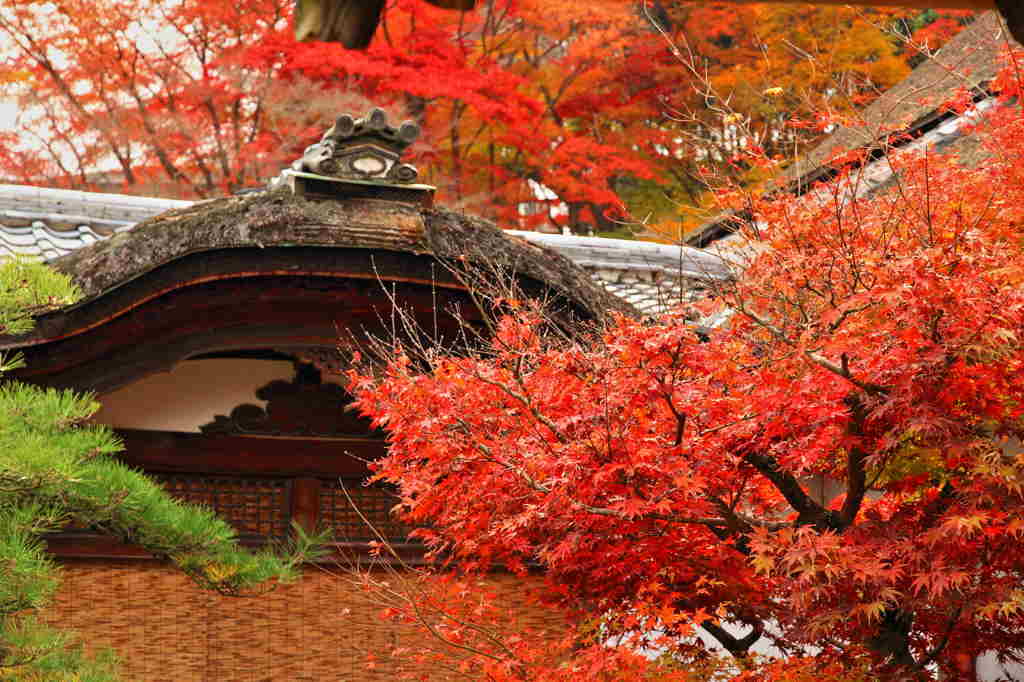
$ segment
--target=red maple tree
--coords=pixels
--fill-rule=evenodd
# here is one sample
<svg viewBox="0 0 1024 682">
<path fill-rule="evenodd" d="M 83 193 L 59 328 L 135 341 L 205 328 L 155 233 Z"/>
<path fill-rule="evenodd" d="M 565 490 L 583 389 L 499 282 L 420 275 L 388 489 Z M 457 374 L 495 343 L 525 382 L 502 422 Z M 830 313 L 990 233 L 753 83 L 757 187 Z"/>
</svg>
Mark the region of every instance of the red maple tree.
<svg viewBox="0 0 1024 682">
<path fill-rule="evenodd" d="M 117 3 L 104 0 L 70 0 L 49 7 L 27 0 L 5 3 L 0 18 L 5 63 L 0 68 L 0 86 L 18 105 L 17 129 L 8 131 L 0 156 L 0 170 L 15 181 L 191 197 L 216 195 L 260 182 L 298 154 L 301 144 L 322 126 L 322 111 L 307 88 L 308 110 L 289 107 L 302 92 L 283 92 L 271 75 L 248 66 L 239 58 L 253 41 L 288 24 L 290 0 L 248 0 L 244 3 L 160 2 Z"/>
<path fill-rule="evenodd" d="M 900 12 L 819 7 L 753 6 L 725 8 L 678 1 L 648 4 L 608 0 L 584 3 L 495 0 L 467 13 L 440 10 L 417 0 L 390 2 L 375 41 L 367 52 L 345 50 L 337 44 L 295 42 L 291 27 L 292 0 L 242 0 L 232 4 L 179 0 L 69 0 L 44 8 L 34 0 L 11 0 L 0 12 L 0 92 L 15 98 L 20 111 L 15 131 L 3 133 L 0 173 L 8 181 L 200 198 L 260 185 L 296 157 L 342 112 L 361 114 L 373 103 L 389 109 L 393 118 L 415 117 L 425 132 L 411 159 L 440 190 L 440 201 L 519 227 L 571 225 L 576 230 L 616 231 L 620 220 L 651 215 L 650 223 L 678 215 L 679 203 L 699 203 L 707 185 L 698 169 L 709 164 L 736 177 L 749 175 L 750 167 L 736 163 L 737 146 L 760 146 L 773 155 L 822 131 L 785 125 L 823 107 L 846 112 L 902 78 L 917 53 L 890 29 Z M 943 36 L 957 29 L 955 22 L 945 22 Z"/>
<path fill-rule="evenodd" d="M 495 219 L 506 226 L 568 225 L 577 230 L 616 231 L 623 219 L 677 214 L 679 202 L 696 203 L 707 186 L 698 169 L 711 164 L 718 172 L 749 179 L 749 167 L 733 162 L 753 145 L 775 156 L 818 137 L 822 131 L 786 126 L 786 121 L 823 108 L 849 113 L 904 77 L 919 53 L 912 42 L 904 43 L 890 26 L 908 11 L 775 5 L 728 7 L 681 2 L 643 4 L 613 0 L 581 3 L 499 0 L 463 14 L 442 11 L 416 0 L 398 0 L 389 6 L 376 40 L 365 53 L 353 53 L 335 45 L 294 43 L 285 34 L 250 51 L 251 59 L 275 70 L 282 79 L 297 77 L 358 90 L 371 99 L 418 117 L 426 131 L 416 159 L 445 202 Z"/>
<path fill-rule="evenodd" d="M 893 191 L 864 197 L 854 170 L 803 198 L 751 199 L 758 229 L 748 231 L 748 262 L 698 310 L 727 323 L 698 332 L 683 308 L 653 321 L 621 318 L 587 340 L 553 338 L 540 307 L 508 298 L 488 347 L 457 356 L 433 351 L 414 358 L 400 349 L 380 373 L 351 375 L 360 406 L 390 433 L 390 455 L 378 464 L 377 477 L 399 486 L 402 512 L 439 559 L 470 574 L 501 565 L 523 574 L 537 566 L 547 583 L 547 598 L 574 614 L 575 628 L 561 641 L 520 635 L 498 641 L 480 631 L 479 595 L 463 586 L 423 611 L 401 604 L 391 613 L 413 619 L 440 612 L 441 633 L 462 646 L 464 669 L 495 679 L 712 679 L 712 673 L 738 680 L 871 679 L 969 679 L 963 665 L 986 650 L 1013 656 L 1024 644 L 1024 557 L 1018 549 L 1024 532 L 1024 252 L 1024 113 L 1012 103 L 1019 93 L 1019 53 L 1000 79 L 1004 104 L 984 122 L 985 161 L 969 168 L 935 153 L 891 155 L 901 180 Z M 750 657 L 755 642 L 768 643 L 784 656 L 772 663 Z"/>
</svg>

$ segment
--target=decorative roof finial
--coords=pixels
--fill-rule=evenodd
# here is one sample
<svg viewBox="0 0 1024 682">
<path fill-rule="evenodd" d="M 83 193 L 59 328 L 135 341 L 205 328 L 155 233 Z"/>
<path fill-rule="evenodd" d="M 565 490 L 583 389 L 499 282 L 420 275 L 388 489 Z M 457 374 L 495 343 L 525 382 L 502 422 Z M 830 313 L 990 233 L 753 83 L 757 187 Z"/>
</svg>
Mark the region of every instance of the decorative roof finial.
<svg viewBox="0 0 1024 682">
<path fill-rule="evenodd" d="M 274 181 L 274 185 L 287 184 L 296 194 L 315 195 L 325 198 L 362 195 L 415 200 L 419 203 L 430 203 L 434 188 L 426 185 L 416 185 L 418 171 L 413 165 L 401 162 L 402 153 L 419 137 L 420 129 L 413 121 L 406 121 L 396 128 L 388 123 L 386 112 L 379 108 L 373 108 L 366 116 L 357 119 L 348 114 L 340 115 L 318 142 L 308 147 L 301 158 L 297 160 Z M 359 192 L 353 185 L 371 185 L 378 189 L 372 192 L 365 188 Z M 393 186 L 394 191 L 384 190 Z"/>
<path fill-rule="evenodd" d="M 418 178 L 415 166 L 399 162 L 402 153 L 419 135 L 419 127 L 411 121 L 406 121 L 396 128 L 388 123 L 386 114 L 381 108 L 374 108 L 364 118 L 354 119 L 349 113 L 339 116 L 332 127 L 328 129 L 319 142 L 307 148 L 301 159 L 292 164 L 292 169 L 327 176 L 365 180 L 374 179 L 398 183 L 412 183 Z"/>
</svg>

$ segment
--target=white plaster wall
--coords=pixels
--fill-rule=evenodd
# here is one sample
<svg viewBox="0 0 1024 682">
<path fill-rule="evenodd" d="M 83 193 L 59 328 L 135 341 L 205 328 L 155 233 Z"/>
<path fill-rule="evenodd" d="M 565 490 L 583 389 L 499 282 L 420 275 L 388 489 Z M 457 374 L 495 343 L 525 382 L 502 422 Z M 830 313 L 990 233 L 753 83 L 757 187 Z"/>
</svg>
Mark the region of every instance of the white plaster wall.
<svg viewBox="0 0 1024 682">
<path fill-rule="evenodd" d="M 233 408 L 245 402 L 265 407 L 266 403 L 257 399 L 255 394 L 257 389 L 276 379 L 291 380 L 295 373 L 290 361 L 242 359 L 202 359 L 181 362 L 168 372 L 152 375 L 121 389 L 100 397 L 102 407 L 93 420 L 114 427 L 189 432 L 198 432 L 198 427 L 211 421 L 216 414 L 228 415 Z"/>
<path fill-rule="evenodd" d="M 993 652 L 988 652 L 977 659 L 976 668 L 979 682 L 1013 682 L 1024 681 L 1024 665 L 1012 663 L 1000 664 L 997 655 Z"/>
</svg>

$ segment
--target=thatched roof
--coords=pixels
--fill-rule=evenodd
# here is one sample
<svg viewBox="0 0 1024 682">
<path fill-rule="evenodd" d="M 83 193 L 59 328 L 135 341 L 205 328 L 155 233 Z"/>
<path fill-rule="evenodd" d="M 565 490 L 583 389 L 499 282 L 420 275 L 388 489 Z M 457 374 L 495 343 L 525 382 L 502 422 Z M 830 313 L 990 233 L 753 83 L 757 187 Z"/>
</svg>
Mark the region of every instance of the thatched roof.
<svg viewBox="0 0 1024 682">
<path fill-rule="evenodd" d="M 295 271 L 310 270 L 299 258 L 314 252 L 317 272 L 330 267 L 366 279 L 409 281 L 433 276 L 399 269 L 383 275 L 376 264 L 391 255 L 425 271 L 423 263 L 440 261 L 504 269 L 563 300 L 579 317 L 599 318 L 611 311 L 636 314 L 634 310 L 593 281 L 585 270 L 553 251 L 505 234 L 488 221 L 466 215 L 402 202 L 362 199 L 314 201 L 281 190 L 205 201 L 170 210 L 139 223 L 134 228 L 77 249 L 51 262 L 52 266 L 70 275 L 85 295 L 72 309 L 87 308 L 131 283 L 135 298 L 147 299 L 181 283 L 167 276 L 167 269 L 188 261 L 190 281 L 239 276 L 265 268 L 272 255 L 289 267 L 287 258 L 281 259 L 282 250 L 295 253 Z M 44 315 L 32 336 L 0 339 L 0 347 L 25 347 L 71 331 L 54 319 L 62 317 L 64 310 Z M 437 268 L 439 286 L 457 287 L 459 283 L 445 282 L 444 268 Z M 228 266 L 223 254 L 236 254 Z M 125 300 L 118 308 L 133 305 Z"/>
</svg>

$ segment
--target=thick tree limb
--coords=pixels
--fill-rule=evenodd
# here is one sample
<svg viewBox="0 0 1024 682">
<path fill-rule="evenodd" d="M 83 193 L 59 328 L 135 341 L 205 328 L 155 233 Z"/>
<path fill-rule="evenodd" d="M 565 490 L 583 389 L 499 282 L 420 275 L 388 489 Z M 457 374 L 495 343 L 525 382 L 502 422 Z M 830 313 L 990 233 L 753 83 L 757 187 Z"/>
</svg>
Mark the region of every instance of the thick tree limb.
<svg viewBox="0 0 1024 682">
<path fill-rule="evenodd" d="M 746 656 L 750 648 L 761 636 L 763 632 L 763 626 L 759 623 L 754 625 L 750 633 L 740 638 L 736 637 L 720 626 L 706 620 L 701 626 L 704 630 L 714 637 L 729 653 L 736 657 L 741 657 Z"/>
<path fill-rule="evenodd" d="M 867 489 L 867 476 L 865 464 L 868 455 L 858 448 L 852 448 L 847 455 L 847 487 L 845 501 L 839 513 L 839 519 L 844 528 L 852 525 L 863 502 Z"/>
<path fill-rule="evenodd" d="M 770 481 L 798 514 L 797 525 L 811 525 L 820 530 L 842 530 L 842 525 L 835 513 L 826 509 L 807 494 L 793 474 L 783 471 L 774 458 L 757 452 L 746 454 L 745 460 Z"/>
<path fill-rule="evenodd" d="M 910 632 L 913 621 L 913 615 L 901 609 L 892 608 L 887 610 L 883 613 L 878 632 L 869 642 L 870 647 L 876 652 L 896 665 L 905 669 L 915 667 L 917 663 L 910 650 Z"/>
<path fill-rule="evenodd" d="M 845 528 L 853 524 L 863 502 L 867 489 L 867 473 L 865 464 L 868 454 L 858 447 L 851 447 L 847 455 L 847 487 L 845 500 L 839 514 L 841 522 Z M 864 426 L 867 416 L 867 410 L 859 396 L 855 394 L 848 397 L 847 402 L 851 409 L 852 419 L 849 428 L 852 435 L 857 436 L 863 435 Z"/>
</svg>

